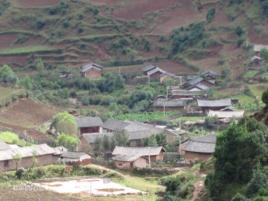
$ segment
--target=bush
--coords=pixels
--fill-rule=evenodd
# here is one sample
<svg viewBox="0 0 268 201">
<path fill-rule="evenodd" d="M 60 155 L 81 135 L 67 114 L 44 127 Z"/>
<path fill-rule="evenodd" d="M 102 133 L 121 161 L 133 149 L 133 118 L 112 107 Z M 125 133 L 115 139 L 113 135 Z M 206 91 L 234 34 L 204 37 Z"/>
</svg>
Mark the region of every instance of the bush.
<svg viewBox="0 0 268 201">
<path fill-rule="evenodd" d="M 237 194 L 233 197 L 231 201 L 249 201 L 247 198 L 239 193 Z"/>
<path fill-rule="evenodd" d="M 261 50 L 261 57 L 266 61 L 268 61 L 268 49 L 266 48 L 265 48 Z"/>
<path fill-rule="evenodd" d="M 215 8 L 211 8 L 208 10 L 207 17 L 206 15 L 207 20 L 209 23 L 212 22 L 213 18 L 214 19 L 216 12 Z"/>
<path fill-rule="evenodd" d="M 62 112 L 60 113 L 59 113 L 55 116 L 54 117 L 51 124 L 51 128 L 54 128 L 57 134 L 58 133 L 64 133 L 74 135 L 78 134 L 77 133 L 78 128 L 77 123 L 75 117 L 67 112 Z"/>
<path fill-rule="evenodd" d="M 161 184 L 165 186 L 166 188 L 165 196 L 164 197 L 163 201 L 170 200 L 168 199 L 169 197 L 171 201 L 176 201 L 182 199 L 187 199 L 187 200 L 192 197 L 192 193 L 194 189 L 192 177 L 187 175 L 182 175 L 178 176 L 175 176 L 177 177 L 172 176 L 161 180 Z"/>
<path fill-rule="evenodd" d="M 56 142 L 58 146 L 63 146 L 70 150 L 74 151 L 79 143 L 79 138 L 77 137 L 65 134 L 61 134 L 57 137 Z"/>
<path fill-rule="evenodd" d="M 263 189 L 268 189 L 268 179 L 267 175 L 262 171 L 263 170 L 257 169 L 254 173 L 252 178 L 248 184 L 246 190 L 246 194 L 248 197 L 252 197 L 254 195 L 258 194 L 259 191 Z"/>
<path fill-rule="evenodd" d="M 183 51 L 189 47 L 195 44 L 203 38 L 205 30 L 204 23 L 195 23 L 197 24 L 192 24 L 185 28 L 184 27 L 174 30 L 170 37 L 171 43 L 171 55 L 175 55 Z"/>
<path fill-rule="evenodd" d="M 268 90 L 267 90 L 263 93 L 262 98 L 262 100 L 265 105 L 268 106 Z"/>
<path fill-rule="evenodd" d="M 18 80 L 17 76 L 11 68 L 10 66 L 6 65 L 5 65 L 1 68 L 0 69 L 0 82 L 2 82 L 6 84 L 16 84 Z"/>
</svg>

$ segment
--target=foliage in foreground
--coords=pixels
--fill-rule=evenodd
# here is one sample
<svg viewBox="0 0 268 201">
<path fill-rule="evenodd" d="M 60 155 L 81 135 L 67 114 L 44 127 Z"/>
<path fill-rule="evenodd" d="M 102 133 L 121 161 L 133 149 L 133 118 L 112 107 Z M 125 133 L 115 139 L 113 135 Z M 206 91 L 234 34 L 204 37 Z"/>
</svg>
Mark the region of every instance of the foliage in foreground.
<svg viewBox="0 0 268 201">
<path fill-rule="evenodd" d="M 55 129 L 56 133 L 61 134 L 59 133 L 63 133 L 71 135 L 76 135 L 78 127 L 76 122 L 75 117 L 67 112 L 60 112 L 62 113 L 58 113 L 53 119 L 51 124 L 51 128 Z"/>
<path fill-rule="evenodd" d="M 254 119 L 249 118 L 245 118 L 238 123 L 234 123 L 225 130 L 222 134 L 218 136 L 215 153 L 215 162 L 214 166 L 215 170 L 214 173 L 207 175 L 206 184 L 211 198 L 218 201 L 225 200 L 229 200 L 237 193 L 245 194 L 248 198 L 252 199 L 258 196 L 267 196 L 268 194 L 263 189 L 268 187 L 268 173 L 266 169 L 268 162 L 268 129 L 264 124 L 260 123 Z M 237 195 L 238 198 L 233 197 L 236 201 L 240 197 Z M 236 188 L 233 186 L 239 186 Z"/>
<path fill-rule="evenodd" d="M 58 146 L 62 146 L 68 149 L 69 150 L 74 151 L 78 145 L 79 143 L 80 142 L 78 137 L 62 133 L 63 134 L 61 134 L 57 137 L 56 142 Z"/>
<path fill-rule="evenodd" d="M 166 191 L 163 197 L 163 198 L 160 199 L 160 201 L 180 201 L 189 200 L 192 196 L 192 195 L 194 188 L 194 176 L 191 174 L 183 174 L 183 175 L 167 177 L 161 180 L 161 184 L 165 186 L 166 187 Z"/>
<path fill-rule="evenodd" d="M 6 142 L 4 143 L 12 144 L 16 144 L 20 146 L 26 146 L 27 144 L 27 142 L 23 140 L 20 139 L 17 134 L 16 134 L 12 132 L 7 131 L 3 132 L 0 132 L 0 140 Z"/>
</svg>

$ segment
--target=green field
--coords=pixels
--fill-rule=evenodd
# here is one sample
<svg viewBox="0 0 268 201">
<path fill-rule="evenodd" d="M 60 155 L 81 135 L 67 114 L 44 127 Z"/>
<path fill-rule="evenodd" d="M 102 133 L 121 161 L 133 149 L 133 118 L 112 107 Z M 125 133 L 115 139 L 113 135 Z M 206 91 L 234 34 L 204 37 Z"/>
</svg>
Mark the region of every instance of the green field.
<svg viewBox="0 0 268 201">
<path fill-rule="evenodd" d="M 17 89 L 13 88 L 5 87 L 0 86 L 0 105 L 2 105 L 2 103 L 7 101 L 13 98 L 11 97 L 14 96 L 15 96 L 25 93 L 25 91 L 21 89 Z"/>
<path fill-rule="evenodd" d="M 177 112 L 165 112 L 167 113 L 161 112 L 145 112 L 143 113 L 130 113 L 118 115 L 114 117 L 115 119 L 122 120 L 140 121 L 143 122 L 160 121 L 165 121 L 169 119 L 173 116 L 177 114 Z"/>
<path fill-rule="evenodd" d="M 47 46 L 30 46 L 26 47 L 22 47 L 10 48 L 0 50 L 0 54 L 1 56 L 14 55 L 23 55 L 33 53 L 44 53 L 55 52 L 59 51 L 59 49 Z"/>
</svg>

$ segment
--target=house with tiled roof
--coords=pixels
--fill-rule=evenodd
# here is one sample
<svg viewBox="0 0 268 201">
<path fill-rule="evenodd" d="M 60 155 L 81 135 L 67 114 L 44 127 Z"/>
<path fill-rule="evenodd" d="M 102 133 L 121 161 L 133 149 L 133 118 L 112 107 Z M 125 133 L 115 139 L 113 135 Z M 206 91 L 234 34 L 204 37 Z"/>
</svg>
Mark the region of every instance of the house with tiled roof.
<svg viewBox="0 0 268 201">
<path fill-rule="evenodd" d="M 124 169 L 141 168 L 145 168 L 151 166 L 151 163 L 157 161 L 161 161 L 163 160 L 163 156 L 165 151 L 163 147 L 122 147 L 116 146 L 112 153 L 115 166 L 119 169 Z"/>
<path fill-rule="evenodd" d="M 197 102 L 197 106 L 204 112 L 202 113 L 207 113 L 210 111 L 208 110 L 212 110 L 216 111 L 221 110 L 228 107 L 232 106 L 232 100 L 230 99 L 226 99 L 210 100 L 204 100 L 198 99 Z"/>
<path fill-rule="evenodd" d="M 99 117 L 78 117 L 76 118 L 77 126 L 78 126 L 80 135 L 91 133 L 101 133 L 102 131 L 103 122 L 101 118 Z"/>
<path fill-rule="evenodd" d="M 82 77 L 84 77 L 93 79 L 97 79 L 101 77 L 103 72 L 103 68 L 102 66 L 95 63 L 90 63 L 83 65 L 81 68 L 80 72 Z"/>
<path fill-rule="evenodd" d="M 35 145 L 24 147 L 20 147 L 16 145 L 9 145 L 1 141 L 0 142 L 0 171 L 6 171 L 15 170 L 20 167 L 25 168 L 29 168 L 33 166 L 34 163 L 37 166 L 41 166 L 53 164 L 58 163 L 59 158 L 62 153 L 66 151 L 66 149 L 60 148 L 54 148 L 50 147 L 46 144 Z"/>
<path fill-rule="evenodd" d="M 206 161 L 212 156 L 215 151 L 216 141 L 216 135 L 206 135 L 208 136 L 194 137 L 189 139 L 185 142 L 180 145 L 179 151 L 180 153 L 184 158 L 187 163 L 191 163 L 199 161 Z"/>
</svg>

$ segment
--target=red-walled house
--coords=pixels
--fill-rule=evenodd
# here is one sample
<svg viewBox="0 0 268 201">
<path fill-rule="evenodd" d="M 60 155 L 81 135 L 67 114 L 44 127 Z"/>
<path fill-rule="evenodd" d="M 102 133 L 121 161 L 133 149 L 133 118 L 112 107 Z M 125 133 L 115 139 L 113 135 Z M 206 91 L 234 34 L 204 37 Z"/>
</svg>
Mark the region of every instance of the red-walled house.
<svg viewBox="0 0 268 201">
<path fill-rule="evenodd" d="M 101 133 L 102 131 L 103 122 L 100 117 L 79 117 L 76 119 L 80 135 L 94 133 Z"/>
<path fill-rule="evenodd" d="M 88 63 L 90 64 L 87 64 L 83 66 L 82 65 L 81 72 L 81 76 L 84 77 L 90 78 L 93 79 L 97 79 L 101 77 L 102 77 L 103 69 L 103 67 L 97 64 L 93 63 Z"/>
</svg>

